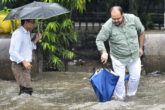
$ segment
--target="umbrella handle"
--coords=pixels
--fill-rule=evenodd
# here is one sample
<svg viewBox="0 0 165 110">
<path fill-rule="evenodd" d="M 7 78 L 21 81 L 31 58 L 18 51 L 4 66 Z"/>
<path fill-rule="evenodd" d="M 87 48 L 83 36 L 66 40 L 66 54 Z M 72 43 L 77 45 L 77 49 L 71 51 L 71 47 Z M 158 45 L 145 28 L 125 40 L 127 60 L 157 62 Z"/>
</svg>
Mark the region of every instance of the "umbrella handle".
<svg viewBox="0 0 165 110">
<path fill-rule="evenodd" d="M 37 28 L 38 34 L 40 32 L 39 27 L 39 23 L 37 18 Z"/>
<path fill-rule="evenodd" d="M 37 31 L 38 29 L 38 34 L 40 32 L 39 27 L 39 23 L 37 27 L 38 27 Z"/>
<path fill-rule="evenodd" d="M 111 72 L 111 68 L 106 68 L 105 64 L 102 63 L 102 68 L 108 70 L 110 72 Z"/>
</svg>

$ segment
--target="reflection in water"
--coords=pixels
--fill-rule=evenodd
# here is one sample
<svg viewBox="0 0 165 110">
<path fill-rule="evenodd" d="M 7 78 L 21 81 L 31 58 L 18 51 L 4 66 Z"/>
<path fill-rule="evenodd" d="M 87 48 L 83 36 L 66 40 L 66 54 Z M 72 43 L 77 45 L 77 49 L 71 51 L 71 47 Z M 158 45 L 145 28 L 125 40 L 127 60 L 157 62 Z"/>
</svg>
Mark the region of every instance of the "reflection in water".
<svg viewBox="0 0 165 110">
<path fill-rule="evenodd" d="M 34 79 L 33 84 L 34 89 L 34 93 L 33 96 L 22 95 L 20 96 L 17 95 L 18 89 L 16 82 L 12 81 L 8 81 L 0 80 L 0 110 L 160 110 L 165 109 L 165 93 L 164 95 L 165 87 L 165 76 L 163 75 L 155 75 L 155 73 L 151 74 L 149 75 L 151 76 L 142 76 L 138 92 L 136 97 L 127 97 L 125 101 L 122 102 L 120 101 L 111 100 L 111 101 L 104 103 L 99 103 L 94 93 L 89 81 L 89 77 L 92 73 L 82 72 L 48 72 L 50 73 L 45 73 Z"/>
</svg>

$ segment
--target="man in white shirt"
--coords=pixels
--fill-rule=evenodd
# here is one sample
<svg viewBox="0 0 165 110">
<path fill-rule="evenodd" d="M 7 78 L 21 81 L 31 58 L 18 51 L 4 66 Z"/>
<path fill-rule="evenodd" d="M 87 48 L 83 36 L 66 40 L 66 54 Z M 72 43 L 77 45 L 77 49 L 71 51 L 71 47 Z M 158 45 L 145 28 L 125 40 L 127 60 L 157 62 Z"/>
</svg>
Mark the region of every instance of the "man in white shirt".
<svg viewBox="0 0 165 110">
<path fill-rule="evenodd" d="M 33 42 L 32 40 L 31 42 L 30 31 L 31 33 L 34 27 L 34 20 L 21 20 L 21 25 L 17 30 L 16 29 L 12 35 L 9 52 L 10 56 L 10 59 L 12 62 L 11 68 L 15 77 L 16 80 L 20 87 L 20 91 L 19 94 L 20 96 L 23 92 L 24 93 L 32 95 L 33 90 L 31 86 L 31 77 L 30 73 L 32 66 L 31 64 L 32 60 L 32 50 L 35 49 L 36 49 L 36 45 L 38 41 L 42 38 L 42 35 L 39 33 L 37 33 L 35 38 Z"/>
</svg>

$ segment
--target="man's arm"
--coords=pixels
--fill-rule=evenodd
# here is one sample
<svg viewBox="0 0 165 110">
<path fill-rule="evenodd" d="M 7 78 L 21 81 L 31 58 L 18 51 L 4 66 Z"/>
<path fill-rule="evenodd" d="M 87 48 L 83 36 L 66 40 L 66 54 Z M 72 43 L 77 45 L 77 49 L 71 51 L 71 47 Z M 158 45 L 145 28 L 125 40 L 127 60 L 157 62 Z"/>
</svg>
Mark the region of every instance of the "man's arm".
<svg viewBox="0 0 165 110">
<path fill-rule="evenodd" d="M 41 33 L 37 33 L 34 41 L 33 42 L 36 46 L 37 43 L 42 37 Z"/>
<path fill-rule="evenodd" d="M 35 39 L 32 44 L 33 49 L 36 49 L 36 45 L 37 43 L 42 37 L 41 33 L 37 33 Z M 33 67 L 32 66 L 28 61 L 24 60 L 22 62 L 25 68 L 29 70 Z"/>
<path fill-rule="evenodd" d="M 145 36 L 145 32 L 141 32 L 143 33 L 139 36 L 139 55 L 142 56 L 143 54 L 143 48 Z"/>
<path fill-rule="evenodd" d="M 32 49 L 36 49 L 37 48 L 36 45 L 37 43 L 42 37 L 41 33 L 37 33 L 35 38 L 34 41 L 31 42 L 32 48 Z"/>
<path fill-rule="evenodd" d="M 35 50 L 36 49 L 36 45 L 37 43 L 42 37 L 41 33 L 37 33 L 37 34 L 34 41 L 33 42 L 32 46 Z M 28 61 L 24 60 L 22 62 L 25 68 L 29 70 L 33 67 L 32 66 Z M 35 46 L 34 47 L 34 45 L 35 45 Z"/>
<path fill-rule="evenodd" d="M 103 62 L 105 64 L 107 62 L 108 58 L 108 54 L 105 47 L 104 43 L 109 37 L 109 32 L 110 34 L 109 30 L 104 27 L 102 27 L 102 28 L 97 36 L 96 41 L 97 48 L 101 53 L 101 62 Z"/>
<path fill-rule="evenodd" d="M 17 32 L 18 33 L 13 33 L 12 36 L 10 46 L 9 53 L 11 58 L 15 58 L 16 62 L 19 63 L 23 61 L 24 59 L 23 58 L 19 53 L 20 49 L 22 45 L 22 41 L 23 41 L 21 34 Z"/>
<path fill-rule="evenodd" d="M 143 31 L 145 31 L 144 27 L 141 22 L 138 16 L 137 18 L 136 15 L 134 20 L 136 27 L 139 39 L 139 56 L 141 57 L 143 54 L 143 48 L 145 36 L 145 32 Z"/>
</svg>

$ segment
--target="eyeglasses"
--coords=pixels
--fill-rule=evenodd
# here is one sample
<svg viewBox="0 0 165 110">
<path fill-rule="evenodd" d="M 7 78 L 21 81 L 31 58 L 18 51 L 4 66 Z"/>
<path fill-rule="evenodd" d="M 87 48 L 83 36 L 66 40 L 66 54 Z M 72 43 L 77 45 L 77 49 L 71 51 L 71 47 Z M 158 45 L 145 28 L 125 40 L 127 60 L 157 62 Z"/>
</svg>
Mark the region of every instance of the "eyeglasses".
<svg viewBox="0 0 165 110">
<path fill-rule="evenodd" d="M 112 18 L 112 21 L 118 21 L 123 17 L 118 17 L 120 18 Z"/>
</svg>

